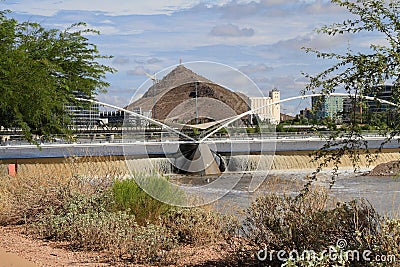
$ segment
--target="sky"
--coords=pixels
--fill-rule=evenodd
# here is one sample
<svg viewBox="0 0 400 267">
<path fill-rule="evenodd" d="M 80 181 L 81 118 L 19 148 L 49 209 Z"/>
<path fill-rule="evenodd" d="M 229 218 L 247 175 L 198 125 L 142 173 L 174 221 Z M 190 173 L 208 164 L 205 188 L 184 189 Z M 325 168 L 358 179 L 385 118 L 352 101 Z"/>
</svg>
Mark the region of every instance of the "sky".
<svg viewBox="0 0 400 267">
<path fill-rule="evenodd" d="M 107 74 L 107 80 L 110 84 L 107 93 L 98 96 L 99 100 L 122 107 L 127 105 L 132 99 L 140 96 L 151 83 L 145 73 L 156 74 L 161 78 L 166 72 L 160 72 L 181 62 L 201 62 L 190 66 L 198 66 L 197 71 L 208 70 L 201 74 L 207 77 L 213 70 L 227 68 L 236 72 L 233 76 L 214 73 L 213 80 L 219 84 L 229 79 L 229 88 L 235 91 L 247 92 L 245 86 L 254 83 L 266 97 L 274 87 L 281 91 L 281 99 L 299 95 L 307 81 L 302 73 L 315 74 L 329 66 L 331 62 L 316 58 L 313 54 L 306 54 L 302 47 L 308 47 L 329 52 L 345 51 L 348 47 L 356 51 L 368 48 L 370 43 L 379 38 L 372 33 L 331 37 L 315 33 L 316 28 L 345 20 L 351 17 L 347 11 L 324 0 L 219 0 L 215 1 L 203 0 L 149 0 L 145 1 L 121 0 L 68 0 L 5 0 L 0 3 L 1 9 L 9 9 L 14 12 L 10 15 L 21 21 L 35 21 L 47 28 L 63 29 L 76 22 L 86 22 L 90 28 L 99 30 L 102 34 L 88 36 L 89 40 L 96 45 L 102 54 L 114 57 L 101 62 L 118 70 L 115 74 Z M 281 110 L 285 113 L 294 114 L 311 104 L 307 99 L 298 102 L 282 104 Z"/>
</svg>

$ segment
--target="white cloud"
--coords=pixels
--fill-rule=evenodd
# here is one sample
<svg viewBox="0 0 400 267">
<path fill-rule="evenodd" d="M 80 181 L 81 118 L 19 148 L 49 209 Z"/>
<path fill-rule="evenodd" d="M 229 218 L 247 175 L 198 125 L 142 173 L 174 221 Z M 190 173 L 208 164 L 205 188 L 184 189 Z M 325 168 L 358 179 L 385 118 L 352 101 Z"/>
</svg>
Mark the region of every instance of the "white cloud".
<svg viewBox="0 0 400 267">
<path fill-rule="evenodd" d="M 2 1 L 3 7 L 15 11 L 13 15 L 19 20 L 37 21 L 49 28 L 64 28 L 78 21 L 86 21 L 90 27 L 101 31 L 101 35 L 88 36 L 91 42 L 96 44 L 102 54 L 116 56 L 111 62 L 121 71 L 106 76 L 113 88 L 136 88 L 147 79 L 143 72 L 154 73 L 173 64 L 178 64 L 181 57 L 184 61 L 195 60 L 207 60 L 224 63 L 240 69 L 265 88 L 276 86 L 281 90 L 284 97 L 297 95 L 304 85 L 304 80 L 300 80 L 302 71 L 310 73 L 321 71 L 329 64 L 301 51 L 302 46 L 331 51 L 347 47 L 348 39 L 356 45 L 355 50 L 367 45 L 377 37 L 368 33 L 363 36 L 352 37 L 346 36 L 331 38 L 313 33 L 314 28 L 342 21 L 348 16 L 342 9 L 335 6 L 328 0 L 216 0 L 174 0 L 170 1 L 152 0 L 143 1 L 109 0 L 98 1 L 90 0 L 65 0 L 56 2 L 52 0 Z M 227 75 L 210 74 L 208 77 L 217 81 L 219 77 L 225 78 L 221 82 L 234 89 L 245 90 L 249 82 L 235 73 Z M 128 98 L 125 91 L 110 89 L 108 100 L 117 103 Z M 376 39 L 378 43 L 382 43 L 381 39 Z"/>
<path fill-rule="evenodd" d="M 129 104 L 129 100 L 131 96 L 131 93 L 127 92 L 121 93 L 120 91 L 118 95 L 117 92 L 111 89 L 109 89 L 108 93 L 104 94 L 99 94 L 97 97 L 97 99 L 101 102 L 102 102 L 114 105 L 120 107 L 124 107 Z"/>
<path fill-rule="evenodd" d="M 238 69 L 246 74 L 251 74 L 261 72 L 267 72 L 273 69 L 272 67 L 268 66 L 265 64 L 259 63 L 261 64 L 251 64 L 244 66 L 243 66 Z"/>
<path fill-rule="evenodd" d="M 210 33 L 210 35 L 214 36 L 227 37 L 249 37 L 254 35 L 254 30 L 251 28 L 240 28 L 236 25 L 230 24 L 222 24 L 224 25 L 220 25 L 214 26 Z"/>
<path fill-rule="evenodd" d="M 148 59 L 147 62 L 149 64 L 154 64 L 162 62 L 162 60 L 158 58 L 153 57 L 153 58 Z"/>
<path fill-rule="evenodd" d="M 331 36 L 323 35 L 312 33 L 300 36 L 297 36 L 294 38 L 278 41 L 274 46 L 281 48 L 279 49 L 284 49 L 299 50 L 303 47 L 311 48 L 319 50 L 328 49 L 336 47 L 345 45 L 352 39 L 352 35 L 341 35 Z"/>
<path fill-rule="evenodd" d="M 164 1 L 160 0 L 142 1 L 110 0 L 94 1 L 96 0 L 87 0 L 83 1 L 79 0 L 67 0 L 55 2 L 52 0 L 43 0 L 39 1 L 35 0 L 25 0 L 23 1 L 10 3 L 6 5 L 13 11 L 38 15 L 50 16 L 55 14 L 61 10 L 80 10 L 98 12 L 103 12 L 112 15 L 146 14 L 170 14 L 175 11 L 182 8 L 187 8 L 197 3 L 197 1 L 183 0 L 176 0 Z"/>
<path fill-rule="evenodd" d="M 144 74 L 150 71 L 146 70 L 143 66 L 138 66 L 133 69 L 127 71 L 127 74 L 130 75 L 134 75 L 141 76 L 146 75 Z"/>
<path fill-rule="evenodd" d="M 123 65 L 128 64 L 129 64 L 130 61 L 128 57 L 124 56 L 118 56 L 114 58 L 112 62 L 115 64 Z"/>
</svg>

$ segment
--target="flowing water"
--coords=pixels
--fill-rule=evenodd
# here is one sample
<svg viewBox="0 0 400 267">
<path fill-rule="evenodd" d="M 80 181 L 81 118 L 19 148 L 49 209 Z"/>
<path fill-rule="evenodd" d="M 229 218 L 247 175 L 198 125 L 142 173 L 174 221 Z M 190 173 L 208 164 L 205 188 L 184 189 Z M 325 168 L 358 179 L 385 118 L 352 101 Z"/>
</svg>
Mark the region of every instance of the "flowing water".
<svg viewBox="0 0 400 267">
<path fill-rule="evenodd" d="M 72 157 L 67 159 L 61 158 L 40 159 L 18 160 L 18 172 L 22 175 L 29 175 L 33 173 L 66 173 L 77 172 L 84 175 L 88 172 L 95 172 L 99 175 L 109 174 L 110 171 L 114 172 L 127 173 L 128 171 L 145 173 L 154 172 L 160 172 L 165 174 L 169 174 L 173 172 L 173 167 L 171 163 L 172 159 L 160 158 L 126 159 L 122 157 L 86 157 L 76 158 Z M 309 155 L 251 155 L 224 157 L 227 166 L 227 170 L 233 172 L 265 171 L 274 170 L 272 171 L 292 170 L 294 173 L 296 169 L 300 171 L 317 169 L 319 162 L 311 162 Z M 360 156 L 360 168 L 372 168 L 381 163 L 399 159 L 400 154 L 396 152 L 390 153 L 381 153 L 377 159 L 369 166 L 365 157 Z M 350 158 L 344 157 L 339 167 L 347 168 L 352 165 Z M 0 167 L 1 174 L 6 174 L 7 168 L 6 164 L 2 164 Z M 332 164 L 328 164 L 327 169 L 332 168 Z"/>
<path fill-rule="evenodd" d="M 400 215 L 400 180 L 392 177 L 375 177 L 356 173 L 350 170 L 341 170 L 333 186 L 330 189 L 331 174 L 327 172 L 322 173 L 314 184 L 322 190 L 326 190 L 333 201 L 349 201 L 355 199 L 366 199 L 381 215 L 397 217 Z M 306 181 L 305 177 L 311 172 L 275 171 L 277 172 L 261 173 L 248 173 L 244 175 L 237 173 L 231 173 L 222 179 L 229 179 L 235 176 L 242 176 L 242 178 L 236 186 L 227 194 L 215 203 L 217 207 L 223 210 L 229 207 L 235 207 L 244 208 L 248 207 L 255 198 L 261 195 L 272 193 L 291 195 L 297 195 L 303 187 Z M 251 179 L 257 176 L 265 176 L 265 179 L 261 186 L 254 192 L 248 192 L 248 184 Z M 214 194 L 212 190 L 207 189 L 207 192 L 201 192 L 204 194 Z M 184 180 L 189 178 L 179 177 Z M 196 178 L 201 179 L 201 177 Z"/>
</svg>

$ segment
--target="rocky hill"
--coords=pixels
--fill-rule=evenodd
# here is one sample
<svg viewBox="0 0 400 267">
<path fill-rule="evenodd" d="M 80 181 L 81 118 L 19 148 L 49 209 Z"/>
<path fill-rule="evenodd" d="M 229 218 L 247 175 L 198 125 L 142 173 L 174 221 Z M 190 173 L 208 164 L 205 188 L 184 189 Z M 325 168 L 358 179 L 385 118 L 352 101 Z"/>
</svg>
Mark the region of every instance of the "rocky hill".
<svg viewBox="0 0 400 267">
<path fill-rule="evenodd" d="M 165 93 L 157 102 L 155 108 L 152 108 L 157 119 L 163 121 L 167 119 L 170 121 L 182 122 L 186 122 L 190 121 L 196 117 L 196 111 L 199 118 L 207 119 L 210 121 L 219 120 L 231 117 L 249 110 L 249 107 L 245 100 L 241 98 L 238 94 L 226 89 L 219 85 L 213 83 L 197 82 L 192 82 L 174 88 Z M 197 109 L 196 106 L 196 89 L 197 91 Z"/>
<path fill-rule="evenodd" d="M 179 65 L 164 77 L 148 89 L 143 96 L 143 97 L 132 103 L 128 105 L 127 109 L 130 110 L 140 107 L 143 110 L 151 110 L 153 105 L 156 100 L 160 99 L 162 95 L 170 89 L 187 83 L 194 82 L 212 82 L 204 77 L 195 73 L 182 65 Z"/>
<path fill-rule="evenodd" d="M 152 110 L 153 117 L 159 120 L 169 119 L 175 121 L 186 122 L 196 117 L 196 87 L 197 89 L 197 113 L 200 117 L 212 120 L 217 120 L 227 118 L 245 112 L 249 110 L 249 101 L 247 97 L 242 94 L 235 93 L 225 88 L 210 81 L 206 78 L 195 73 L 182 65 L 181 64 L 169 73 L 161 80 L 149 88 L 142 98 L 130 104 L 127 109 L 131 110 L 139 107 L 143 110 Z"/>
</svg>

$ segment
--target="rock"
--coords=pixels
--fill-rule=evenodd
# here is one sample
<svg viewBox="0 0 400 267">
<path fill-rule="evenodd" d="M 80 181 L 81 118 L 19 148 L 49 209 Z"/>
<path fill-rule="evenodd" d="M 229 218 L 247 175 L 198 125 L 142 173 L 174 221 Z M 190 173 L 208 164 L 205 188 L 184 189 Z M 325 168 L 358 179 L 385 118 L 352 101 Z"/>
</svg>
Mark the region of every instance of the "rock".
<svg viewBox="0 0 400 267">
<path fill-rule="evenodd" d="M 376 166 L 368 175 L 373 176 L 395 176 L 400 174 L 400 161 L 396 160 L 397 161 L 391 161 L 386 163 L 382 163 Z"/>
</svg>

